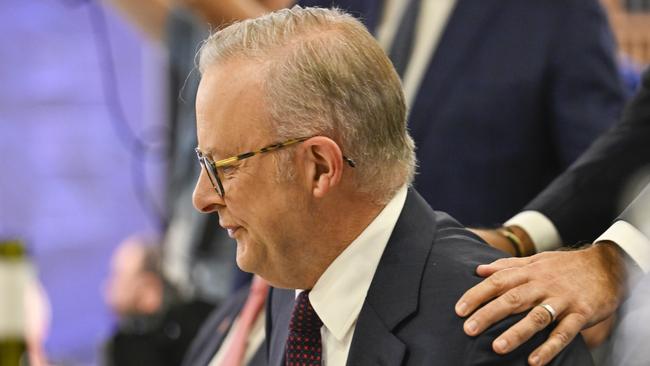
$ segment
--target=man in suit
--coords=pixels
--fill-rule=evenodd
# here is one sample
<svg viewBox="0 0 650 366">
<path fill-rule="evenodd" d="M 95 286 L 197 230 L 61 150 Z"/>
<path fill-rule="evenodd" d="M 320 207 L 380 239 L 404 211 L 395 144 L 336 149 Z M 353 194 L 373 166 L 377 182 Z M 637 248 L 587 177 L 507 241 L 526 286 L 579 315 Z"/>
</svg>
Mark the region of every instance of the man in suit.
<svg viewBox="0 0 650 366">
<path fill-rule="evenodd" d="M 598 0 L 481 0 L 407 0 L 403 1 L 329 0 L 301 0 L 300 4 L 307 6 L 337 6 L 360 18 L 375 35 L 395 63 L 401 52 L 411 52 L 398 58 L 407 65 L 401 75 L 410 109 L 409 126 L 418 148 L 419 171 L 414 184 L 425 199 L 437 208 L 448 212 L 467 226 L 489 226 L 503 222 L 517 212 L 554 178 L 568 167 L 593 141 L 619 118 L 623 105 L 623 93 L 615 59 L 614 42 L 607 20 Z"/>
<path fill-rule="evenodd" d="M 545 363 L 582 329 L 598 323 L 612 315 L 619 307 L 627 292 L 625 286 L 632 286 L 637 275 L 650 271 L 650 244 L 647 213 L 650 209 L 650 191 L 648 187 L 617 218 L 617 207 L 622 192 L 631 176 L 650 162 L 650 70 L 643 75 L 641 89 L 625 110 L 622 120 L 595 142 L 566 172 L 561 175 L 520 213 L 504 224 L 518 237 L 524 256 L 579 242 L 593 241 L 597 244 L 580 250 L 541 253 L 529 257 L 501 260 L 478 268 L 477 273 L 489 278 L 466 293 L 458 302 L 457 313 L 462 316 L 467 316 L 483 304 L 467 321 L 476 321 L 473 331 L 466 328 L 468 334 L 475 335 L 508 314 L 524 311 L 541 302 L 551 303 L 557 312 L 558 324 L 549 340 L 534 353 Z M 507 349 L 494 348 L 501 353 L 512 349 L 542 327 L 528 316 L 516 329 L 499 336 L 510 345 Z M 513 245 L 497 231 L 484 231 L 479 234 L 494 246 L 509 250 Z M 461 303 L 466 303 L 464 310 L 459 308 Z"/>
<path fill-rule="evenodd" d="M 298 7 L 229 26 L 211 36 L 204 44 L 199 58 L 202 77 L 197 95 L 198 158 L 203 167 L 193 197 L 194 206 L 203 213 L 218 213 L 220 223 L 237 242 L 237 264 L 244 270 L 258 274 L 279 290 L 270 290 L 267 315 L 269 364 L 394 365 L 523 364 L 529 351 L 543 340 L 545 333 L 532 338 L 525 347 L 501 357 L 488 348 L 493 336 L 522 317 L 509 317 L 481 336 L 471 338 L 462 333 L 462 319 L 449 312 L 460 293 L 480 280 L 473 272 L 476 264 L 500 255 L 446 214 L 433 211 L 414 189 L 408 187 L 415 170 L 414 144 L 406 129 L 406 108 L 399 78 L 383 51 L 359 21 L 341 11 Z M 581 340 L 577 339 L 555 360 L 556 364 L 579 365 L 592 363 Z"/>
</svg>

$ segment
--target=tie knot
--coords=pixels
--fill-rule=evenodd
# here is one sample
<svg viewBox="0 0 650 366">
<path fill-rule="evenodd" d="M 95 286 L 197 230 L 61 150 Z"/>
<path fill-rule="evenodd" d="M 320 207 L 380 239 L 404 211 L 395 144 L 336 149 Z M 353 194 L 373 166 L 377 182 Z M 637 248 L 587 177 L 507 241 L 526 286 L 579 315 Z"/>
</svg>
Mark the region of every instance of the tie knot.
<svg viewBox="0 0 650 366">
<path fill-rule="evenodd" d="M 290 324 L 290 332 L 300 334 L 319 334 L 323 324 L 311 304 L 309 298 L 309 291 L 304 291 L 298 295 L 295 303 Z"/>
</svg>

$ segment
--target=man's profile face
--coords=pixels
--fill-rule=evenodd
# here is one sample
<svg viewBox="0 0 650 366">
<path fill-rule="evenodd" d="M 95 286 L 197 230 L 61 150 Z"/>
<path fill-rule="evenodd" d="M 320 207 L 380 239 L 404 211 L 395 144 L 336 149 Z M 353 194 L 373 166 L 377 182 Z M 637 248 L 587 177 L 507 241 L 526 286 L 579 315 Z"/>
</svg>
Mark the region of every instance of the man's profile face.
<svg viewBox="0 0 650 366">
<path fill-rule="evenodd" d="M 242 270 L 258 274 L 273 283 L 281 282 L 295 257 L 300 251 L 295 239 L 300 223 L 301 194 L 297 184 L 289 183 L 278 183 L 276 165 L 271 153 L 258 155 L 238 162 L 233 166 L 219 171 L 225 193 L 223 199 L 215 191 L 203 169 L 193 196 L 195 208 L 203 212 L 218 212 L 220 223 L 237 242 L 237 263 Z M 204 71 L 197 95 L 197 122 L 198 148 L 213 161 L 256 150 L 264 146 L 277 142 L 270 130 L 269 117 L 263 94 L 262 73 L 258 64 L 240 60 L 231 60 L 213 65 Z"/>
</svg>

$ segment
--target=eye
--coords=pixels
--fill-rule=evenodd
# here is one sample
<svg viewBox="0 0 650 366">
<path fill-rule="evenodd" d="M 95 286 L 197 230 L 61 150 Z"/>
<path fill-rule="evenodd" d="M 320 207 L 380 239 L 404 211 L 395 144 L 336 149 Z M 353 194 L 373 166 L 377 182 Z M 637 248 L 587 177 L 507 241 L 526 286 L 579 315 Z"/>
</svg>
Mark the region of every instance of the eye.
<svg viewBox="0 0 650 366">
<path fill-rule="evenodd" d="M 224 177 L 228 177 L 233 175 L 236 171 L 237 170 L 237 166 L 234 164 L 230 165 L 229 165 L 221 167 L 220 168 Z"/>
</svg>

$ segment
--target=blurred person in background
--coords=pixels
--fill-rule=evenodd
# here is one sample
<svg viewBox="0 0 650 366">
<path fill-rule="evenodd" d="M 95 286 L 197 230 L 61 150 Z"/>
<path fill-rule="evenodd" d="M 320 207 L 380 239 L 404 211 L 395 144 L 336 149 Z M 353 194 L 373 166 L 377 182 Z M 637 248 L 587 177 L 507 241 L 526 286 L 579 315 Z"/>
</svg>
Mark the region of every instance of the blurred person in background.
<svg viewBox="0 0 650 366">
<path fill-rule="evenodd" d="M 187 303 L 180 300 L 178 293 L 161 273 L 161 248 L 158 242 L 139 234 L 128 238 L 117 247 L 112 258 L 111 271 L 105 286 L 105 300 L 118 319 L 117 328 L 106 347 L 104 365 L 126 366 L 131 365 L 180 365 L 186 351 L 201 324 L 213 307 L 211 304 L 197 301 Z"/>
<path fill-rule="evenodd" d="M 376 37 L 395 65 L 401 77 L 409 109 L 409 127 L 418 148 L 419 171 L 414 184 L 428 202 L 449 213 L 466 226 L 493 225 L 504 221 L 517 212 L 555 177 L 569 166 L 593 141 L 619 118 L 624 102 L 622 83 L 616 61 L 615 42 L 605 13 L 598 0 L 537 1 L 533 0 L 397 0 L 375 1 L 341 0 L 300 0 L 302 6 L 337 6 L 360 18 Z"/>
<path fill-rule="evenodd" d="M 158 81 L 149 78 L 160 66 L 158 56 L 152 47 L 143 44 L 121 19 L 102 9 L 99 2 L 70 0 L 38 1 L 2 0 L 0 48 L 9 49 L 20 44 L 20 52 L 5 52 L 0 62 L 0 155 L 4 156 L 0 165 L 5 173 L 0 180 L 0 236 L 17 236 L 27 240 L 42 283 L 50 298 L 52 321 L 43 349 L 55 364 L 87 365 L 97 363 L 98 345 L 104 341 L 111 322 L 99 289 L 106 275 L 109 254 L 120 239 L 133 232 L 156 230 L 159 220 L 162 166 L 160 156 L 132 154 L 128 131 L 159 146 L 159 139 L 160 103 L 155 102 Z M 111 66 L 111 50 L 116 57 Z M 114 103 L 119 97 L 121 108 Z M 114 114 L 119 108 L 123 116 Z M 87 210 L 91 204 L 96 210 Z"/>
<path fill-rule="evenodd" d="M 195 100 L 199 79 L 198 73 L 195 69 L 195 56 L 201 42 L 207 37 L 210 28 L 217 29 L 233 21 L 257 16 L 292 4 L 293 0 L 138 0 L 111 0 L 106 1 L 118 9 L 151 40 L 162 44 L 168 50 L 169 66 L 168 82 L 169 88 L 168 159 L 166 201 L 169 223 L 164 239 L 165 255 L 163 259 L 163 271 L 186 297 L 196 297 L 219 303 L 250 278 L 242 274 L 234 264 L 234 244 L 224 231 L 215 231 L 216 220 L 214 216 L 197 214 L 191 204 L 191 195 L 194 185 L 194 178 L 200 173 L 194 163 L 196 142 L 195 117 Z"/>
</svg>

